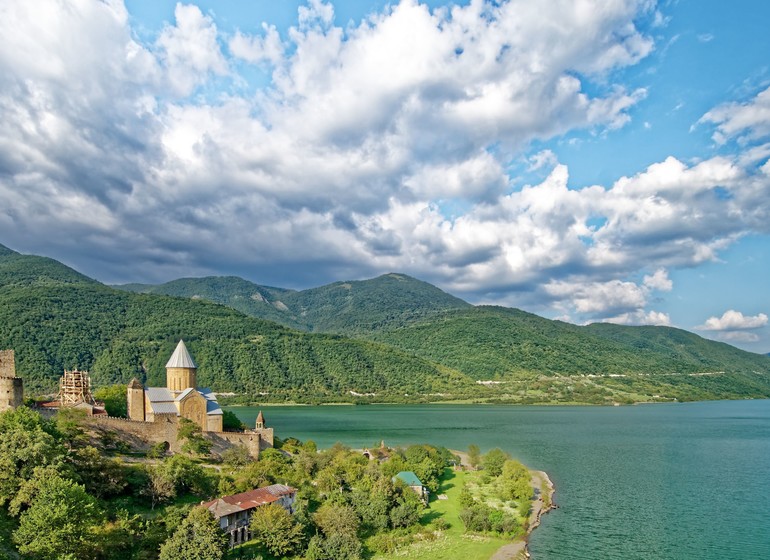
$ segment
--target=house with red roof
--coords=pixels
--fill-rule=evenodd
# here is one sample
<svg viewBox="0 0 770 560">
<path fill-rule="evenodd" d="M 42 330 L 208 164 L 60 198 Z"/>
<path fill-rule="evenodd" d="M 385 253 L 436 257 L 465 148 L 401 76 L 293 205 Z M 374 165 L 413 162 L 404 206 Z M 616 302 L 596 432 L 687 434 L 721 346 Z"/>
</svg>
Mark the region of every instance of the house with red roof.
<svg viewBox="0 0 770 560">
<path fill-rule="evenodd" d="M 276 503 L 290 513 L 294 512 L 293 506 L 296 498 L 296 489 L 285 485 L 276 484 L 233 495 L 222 497 L 212 501 L 200 504 L 209 510 L 219 522 L 222 531 L 229 534 L 231 547 L 248 541 L 251 537 L 249 527 L 251 515 L 256 508 L 269 504 Z"/>
</svg>

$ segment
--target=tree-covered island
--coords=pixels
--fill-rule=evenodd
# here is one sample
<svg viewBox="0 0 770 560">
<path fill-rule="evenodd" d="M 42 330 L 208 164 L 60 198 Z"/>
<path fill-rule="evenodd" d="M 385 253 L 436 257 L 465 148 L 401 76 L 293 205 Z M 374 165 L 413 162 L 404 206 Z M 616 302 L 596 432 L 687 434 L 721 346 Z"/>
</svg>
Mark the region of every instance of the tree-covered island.
<svg viewBox="0 0 770 560">
<path fill-rule="evenodd" d="M 159 446 L 138 450 L 132 441 L 95 431 L 82 412 L 64 408 L 50 418 L 24 406 L 0 413 L 0 556 L 16 559 L 63 560 L 133 560 L 287 558 L 311 560 L 373 558 L 488 558 L 502 546 L 523 539 L 540 510 L 550 507 L 551 484 L 496 448 L 482 455 L 474 445 L 463 455 L 428 444 L 395 449 L 379 444 L 368 450 L 353 450 L 339 444 L 319 451 L 312 441 L 276 440 L 277 447 L 263 451 L 255 462 L 243 447 L 234 447 L 220 454 L 212 453 L 194 429 L 178 430 L 185 451 L 172 455 Z M 250 510 L 247 522 L 249 541 L 234 547 L 214 505 L 220 498 L 275 486 L 292 491 L 290 502 L 265 503 Z"/>
</svg>

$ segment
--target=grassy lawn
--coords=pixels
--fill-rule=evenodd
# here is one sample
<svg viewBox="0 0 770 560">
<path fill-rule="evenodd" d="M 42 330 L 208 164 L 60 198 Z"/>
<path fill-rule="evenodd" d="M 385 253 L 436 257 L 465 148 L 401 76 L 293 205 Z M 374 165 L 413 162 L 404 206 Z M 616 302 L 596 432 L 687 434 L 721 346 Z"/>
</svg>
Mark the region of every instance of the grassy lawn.
<svg viewBox="0 0 770 560">
<path fill-rule="evenodd" d="M 421 521 L 422 525 L 426 526 L 436 519 L 441 518 L 449 524 L 448 528 L 440 533 L 437 538 L 415 543 L 389 554 L 376 554 L 373 560 L 384 560 L 410 558 L 425 560 L 481 560 L 490 558 L 500 547 L 511 542 L 509 539 L 488 536 L 466 535 L 459 515 L 461 508 L 459 504 L 459 494 L 466 478 L 476 474 L 446 469 L 439 493 L 447 496 L 448 500 L 439 500 L 433 495 L 430 504 L 430 508 L 426 510 Z"/>
</svg>

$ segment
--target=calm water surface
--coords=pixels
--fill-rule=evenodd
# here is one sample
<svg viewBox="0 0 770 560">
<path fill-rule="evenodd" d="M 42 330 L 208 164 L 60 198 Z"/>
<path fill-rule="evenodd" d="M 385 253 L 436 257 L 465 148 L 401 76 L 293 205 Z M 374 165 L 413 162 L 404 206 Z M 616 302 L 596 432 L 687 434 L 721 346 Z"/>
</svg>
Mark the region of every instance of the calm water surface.
<svg viewBox="0 0 770 560">
<path fill-rule="evenodd" d="M 425 442 L 463 450 L 475 442 L 484 451 L 498 446 L 533 468 L 547 471 L 556 486 L 558 509 L 548 514 L 531 538 L 530 549 L 535 560 L 570 559 L 759 559 L 770 558 L 770 401 L 724 401 L 716 402 L 615 407 L 559 407 L 448 405 L 390 405 L 263 408 L 267 424 L 275 428 L 277 436 L 313 440 L 322 448 L 338 441 L 355 448 L 377 445 L 382 438 L 391 446 Z M 244 421 L 253 426 L 258 408 L 231 408 Z"/>
</svg>

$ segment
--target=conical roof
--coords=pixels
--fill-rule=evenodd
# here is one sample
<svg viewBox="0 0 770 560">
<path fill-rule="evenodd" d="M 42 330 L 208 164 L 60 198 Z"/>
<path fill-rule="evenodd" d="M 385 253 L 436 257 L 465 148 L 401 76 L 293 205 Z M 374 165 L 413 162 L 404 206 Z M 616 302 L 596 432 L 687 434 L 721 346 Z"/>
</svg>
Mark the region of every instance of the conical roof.
<svg viewBox="0 0 770 560">
<path fill-rule="evenodd" d="M 258 415 L 256 419 L 256 422 L 260 424 L 264 424 L 264 417 L 262 411 L 260 410 Z"/>
<path fill-rule="evenodd" d="M 197 366 L 186 347 L 183 340 L 180 340 L 174 352 L 167 363 L 165 368 L 188 368 L 197 369 Z"/>
</svg>

